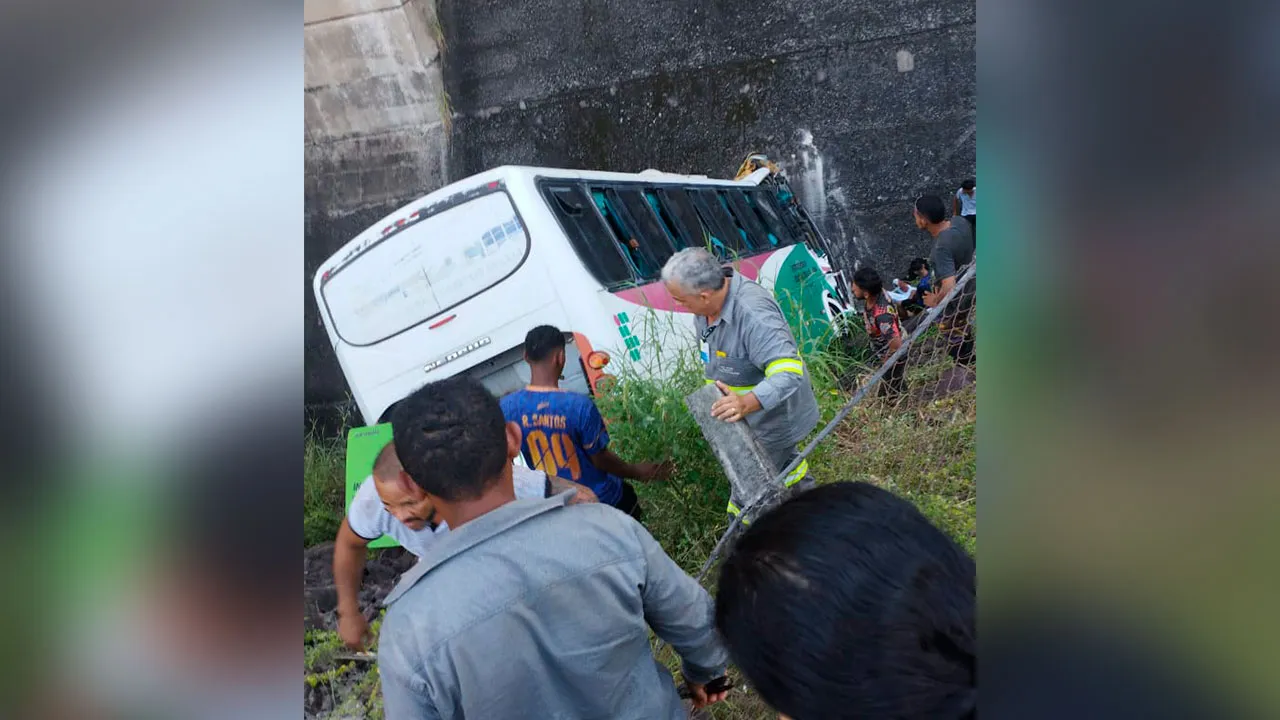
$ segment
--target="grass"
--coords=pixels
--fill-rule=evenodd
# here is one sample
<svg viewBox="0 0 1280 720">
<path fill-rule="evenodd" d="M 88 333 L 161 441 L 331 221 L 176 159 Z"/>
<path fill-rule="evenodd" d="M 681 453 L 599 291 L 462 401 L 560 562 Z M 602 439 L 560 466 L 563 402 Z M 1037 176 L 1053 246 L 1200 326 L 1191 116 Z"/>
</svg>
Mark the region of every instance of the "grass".
<svg viewBox="0 0 1280 720">
<path fill-rule="evenodd" d="M 345 496 L 345 449 L 341 438 L 322 437 L 313 427 L 307 434 L 304 446 L 304 547 L 334 540 L 341 521 Z"/>
<path fill-rule="evenodd" d="M 312 629 L 304 634 L 304 684 L 305 700 L 308 706 L 326 704 L 332 706 L 332 715 L 345 718 L 365 718 L 369 720 L 382 720 L 384 716 L 380 686 L 380 677 L 376 664 L 363 664 L 341 659 L 342 655 L 350 652 L 343 644 L 336 632 Z M 367 650 L 376 653 L 376 640 L 382 621 L 380 617 L 369 626 L 374 641 Z"/>
<path fill-rule="evenodd" d="M 870 398 L 861 402 L 810 458 L 811 473 L 821 483 L 854 480 L 873 482 L 911 500 L 925 515 L 971 553 L 976 553 L 976 456 L 975 452 L 976 386 L 972 385 L 941 400 L 897 406 Z M 728 524 L 725 508 L 730 493 L 726 478 L 685 406 L 684 397 L 702 385 L 700 366 L 688 359 L 688 354 L 667 352 L 655 347 L 645 360 L 675 368 L 671 380 L 655 382 L 621 372 L 617 386 L 596 401 L 609 423 L 613 450 L 630 461 L 674 459 L 676 470 L 670 481 L 635 486 L 645 508 L 645 525 L 669 554 L 686 572 L 697 573 Z M 331 540 L 340 518 L 342 498 L 342 447 L 313 435 L 307 439 L 306 474 L 305 542 Z M 810 354 L 805 358 L 822 413 L 820 428 L 846 403 L 857 380 L 871 373 L 864 339 L 841 347 Z M 337 639 L 331 632 L 309 635 L 307 675 L 349 694 L 343 701 L 366 708 L 365 717 L 381 718 L 375 672 L 353 678 L 356 669 L 345 670 L 336 677 L 326 676 L 340 666 L 314 648 L 330 647 Z M 712 707 L 713 716 L 722 720 L 777 717 L 751 692 L 734 692 L 728 701 Z M 907 375 L 912 388 L 935 380 L 951 363 L 941 352 L 914 361 Z M 657 657 L 678 676 L 678 659 L 670 648 L 663 648 Z M 715 574 L 705 583 L 711 589 Z"/>
</svg>

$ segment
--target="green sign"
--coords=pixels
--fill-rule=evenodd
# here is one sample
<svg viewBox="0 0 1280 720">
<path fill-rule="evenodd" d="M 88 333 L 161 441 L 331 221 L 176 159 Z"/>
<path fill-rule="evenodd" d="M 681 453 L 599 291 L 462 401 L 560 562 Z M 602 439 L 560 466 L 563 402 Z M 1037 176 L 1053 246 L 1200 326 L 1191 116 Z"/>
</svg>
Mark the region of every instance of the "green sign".
<svg viewBox="0 0 1280 720">
<path fill-rule="evenodd" d="M 345 507 L 349 507 L 361 483 L 370 477 L 373 464 L 378 454 L 392 439 L 392 427 L 389 422 L 376 425 L 349 430 L 346 457 L 346 484 Z M 399 547 L 398 543 L 392 538 L 385 535 L 369 543 L 368 547 L 373 549 Z"/>
</svg>

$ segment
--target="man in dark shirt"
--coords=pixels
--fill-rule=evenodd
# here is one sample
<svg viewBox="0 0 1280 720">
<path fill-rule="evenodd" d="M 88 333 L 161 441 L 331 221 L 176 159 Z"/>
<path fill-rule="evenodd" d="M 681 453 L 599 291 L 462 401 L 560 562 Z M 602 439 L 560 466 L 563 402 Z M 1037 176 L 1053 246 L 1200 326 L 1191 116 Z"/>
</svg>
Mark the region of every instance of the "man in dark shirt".
<svg viewBox="0 0 1280 720">
<path fill-rule="evenodd" d="M 507 421 L 519 424 L 523 433 L 521 452 L 528 465 L 546 474 L 586 486 L 603 502 L 640 520 L 642 511 L 634 489 L 624 478 L 646 481 L 667 479 L 673 469 L 670 463 L 627 463 L 609 449 L 610 437 L 601 415 L 590 397 L 561 389 L 558 384 L 566 363 L 565 336 L 558 328 L 545 325 L 530 330 L 525 339 L 525 360 L 530 366 L 531 382 L 528 387 L 501 398 L 501 407 Z"/>
<path fill-rule="evenodd" d="M 936 241 L 930 258 L 935 292 L 924 294 L 924 305 L 934 308 L 954 287 L 959 277 L 974 258 L 974 240 L 971 226 L 966 221 L 952 222 L 948 216 L 943 201 L 937 195 L 925 195 L 916 200 L 913 213 L 917 227 L 929 233 Z M 938 325 L 948 339 L 948 352 L 958 365 L 973 367 L 976 360 L 971 321 L 977 281 L 972 281 L 943 313 Z"/>
</svg>

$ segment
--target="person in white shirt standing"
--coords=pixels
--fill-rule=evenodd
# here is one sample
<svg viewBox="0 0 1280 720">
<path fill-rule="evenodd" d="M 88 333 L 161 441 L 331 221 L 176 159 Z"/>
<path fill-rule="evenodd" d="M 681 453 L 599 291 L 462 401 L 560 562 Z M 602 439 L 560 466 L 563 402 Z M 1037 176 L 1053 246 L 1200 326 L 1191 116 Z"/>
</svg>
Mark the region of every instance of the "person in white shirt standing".
<svg viewBox="0 0 1280 720">
<path fill-rule="evenodd" d="M 972 228 L 976 246 L 976 180 L 968 179 L 962 182 L 961 186 L 957 191 L 953 203 L 953 215 L 959 215 L 969 221 Z"/>
<path fill-rule="evenodd" d="M 449 531 L 447 523 L 437 519 L 430 499 L 406 473 L 395 451 L 394 443 L 388 443 L 380 452 L 374 463 L 371 476 L 360 485 L 340 526 L 334 547 L 334 576 L 337 593 L 338 632 L 345 645 L 362 649 L 370 627 L 359 606 L 359 596 L 368 543 L 384 535 L 390 536 L 413 555 L 421 558 L 438 537 Z M 512 468 L 516 499 L 542 499 L 569 489 L 578 491 L 570 503 L 597 502 L 595 495 L 586 487 L 516 465 Z"/>
</svg>

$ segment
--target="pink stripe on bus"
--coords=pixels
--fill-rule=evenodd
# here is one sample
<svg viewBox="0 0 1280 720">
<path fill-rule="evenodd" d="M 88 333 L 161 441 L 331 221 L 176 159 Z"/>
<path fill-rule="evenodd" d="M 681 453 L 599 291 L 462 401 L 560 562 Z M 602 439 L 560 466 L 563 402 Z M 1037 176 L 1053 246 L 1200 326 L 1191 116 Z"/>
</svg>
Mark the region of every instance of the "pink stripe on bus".
<svg viewBox="0 0 1280 720">
<path fill-rule="evenodd" d="M 663 283 L 659 281 L 632 288 L 618 291 L 614 294 L 624 300 L 645 307 L 649 307 L 656 310 L 679 313 L 688 313 L 689 311 L 678 305 L 667 291 Z M 770 252 L 743 259 L 738 264 L 737 270 L 745 277 L 752 280 L 757 280 L 760 270 L 763 265 L 774 252 Z"/>
</svg>

